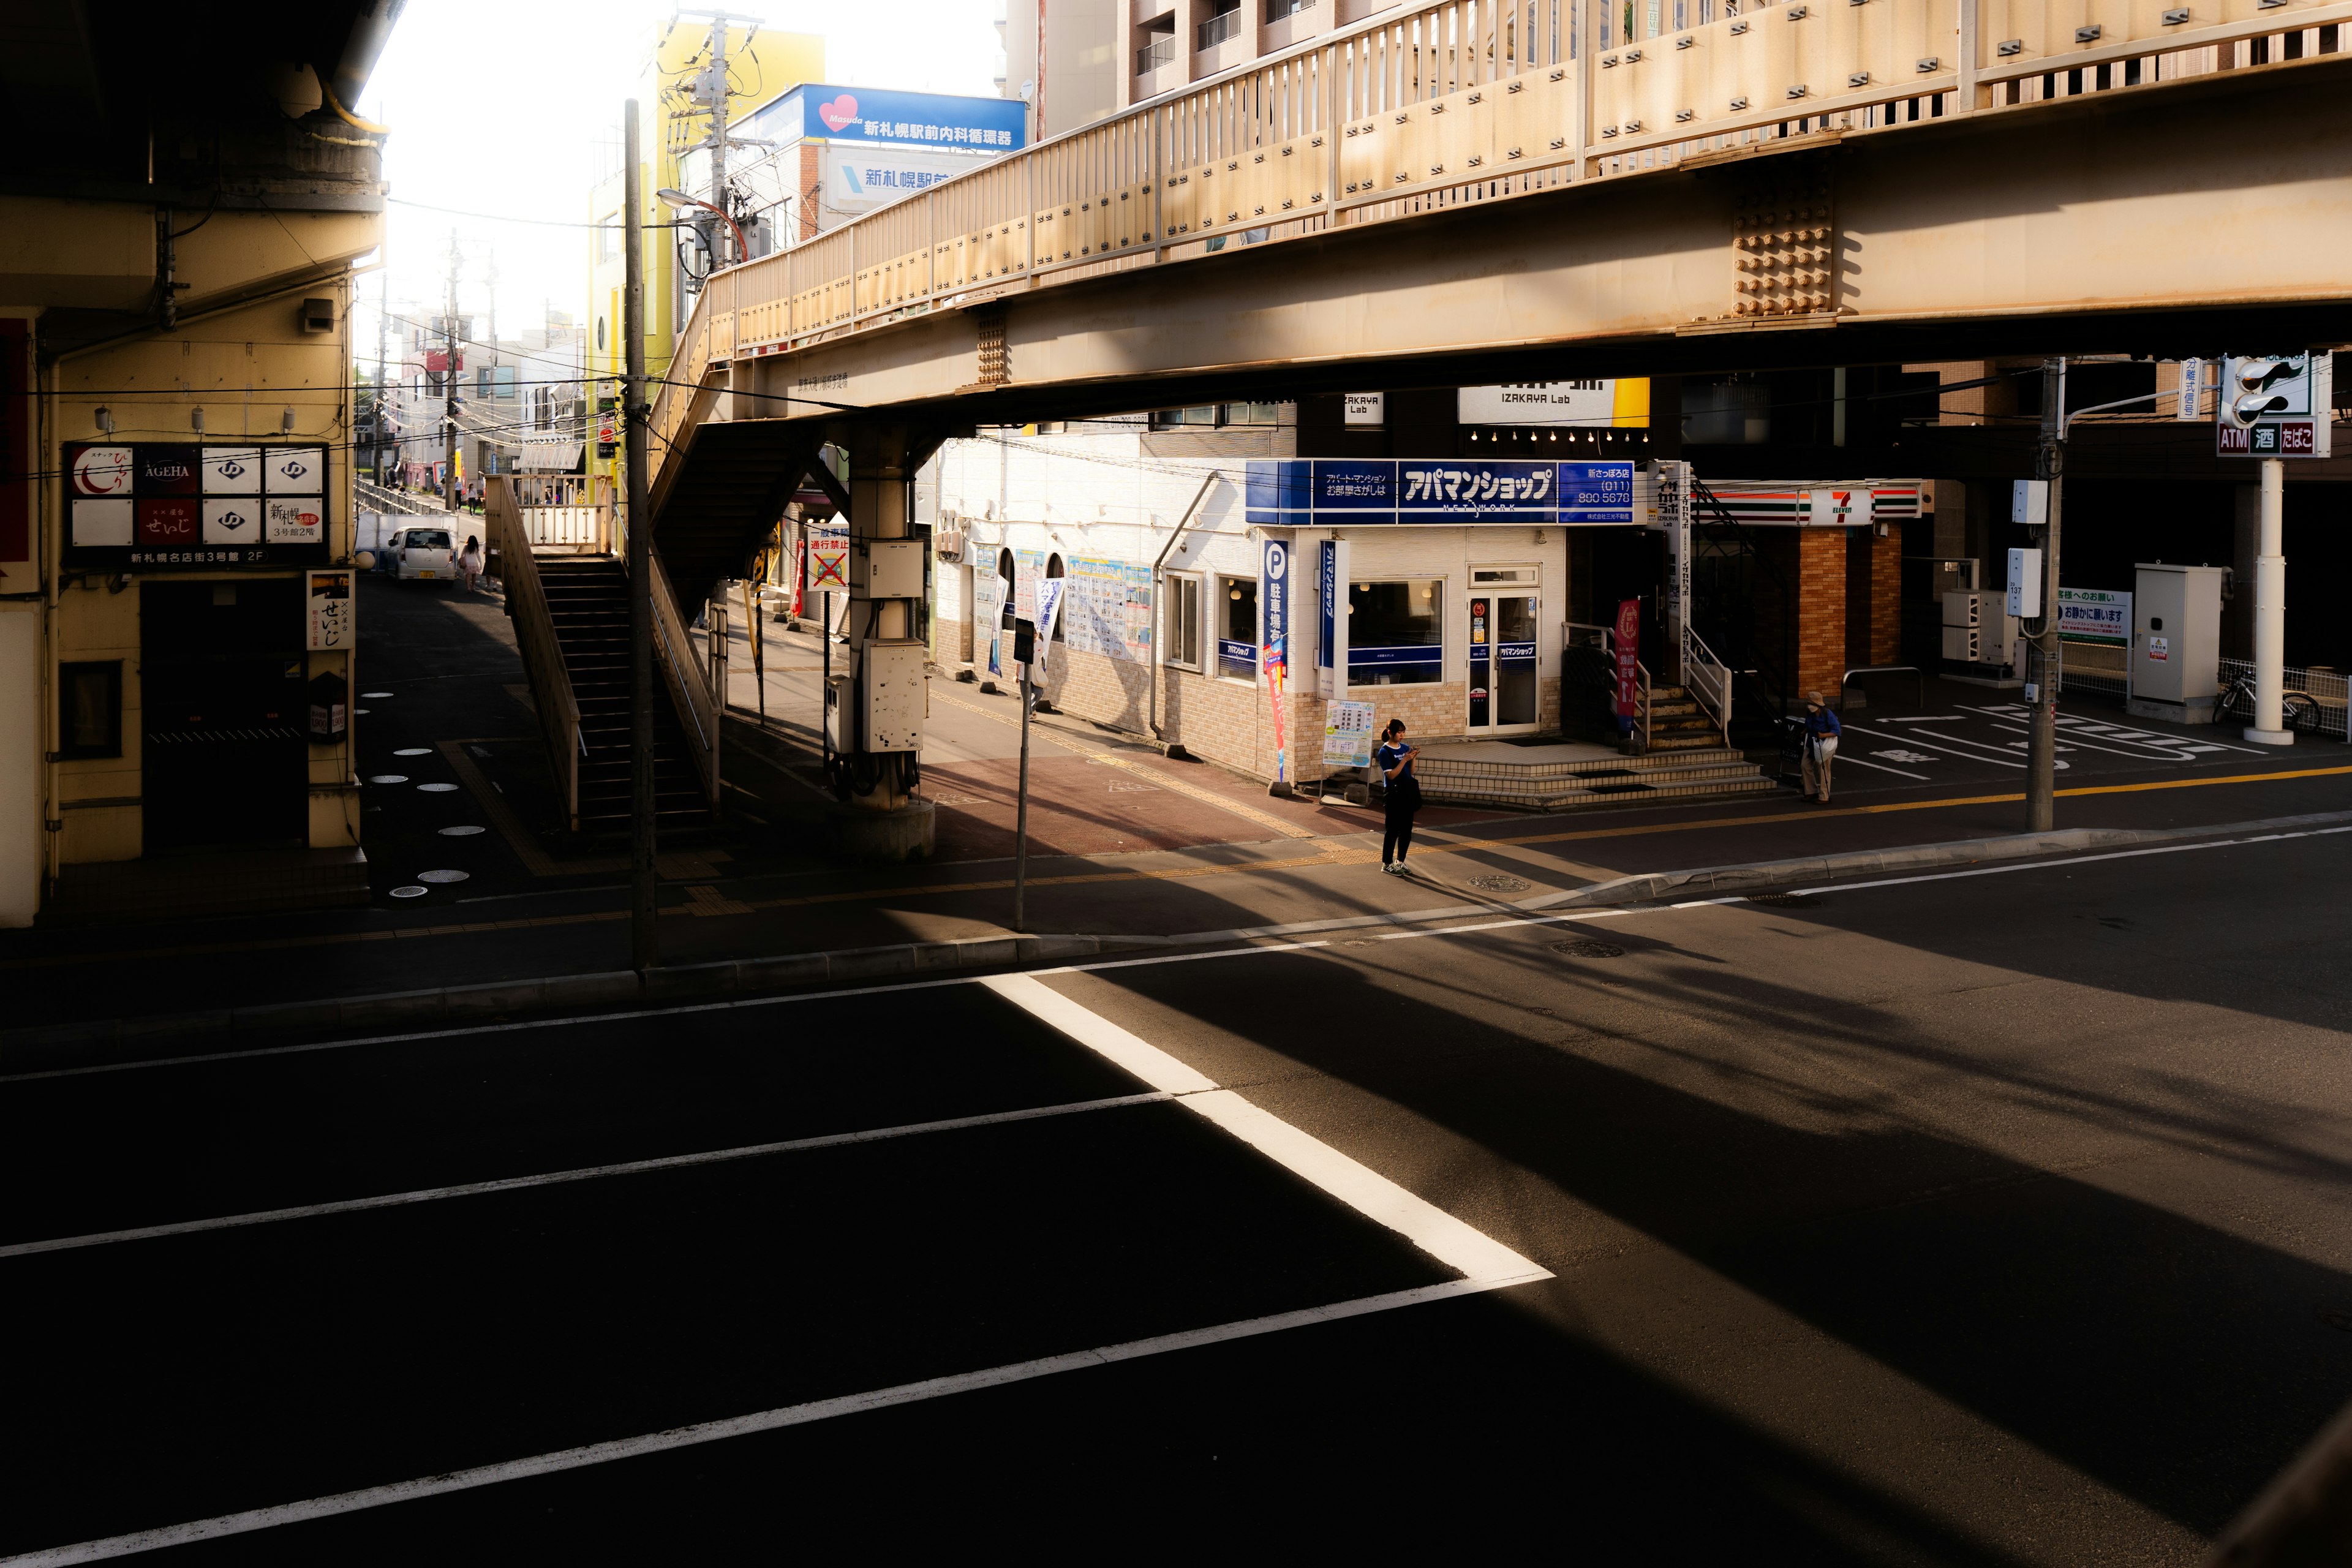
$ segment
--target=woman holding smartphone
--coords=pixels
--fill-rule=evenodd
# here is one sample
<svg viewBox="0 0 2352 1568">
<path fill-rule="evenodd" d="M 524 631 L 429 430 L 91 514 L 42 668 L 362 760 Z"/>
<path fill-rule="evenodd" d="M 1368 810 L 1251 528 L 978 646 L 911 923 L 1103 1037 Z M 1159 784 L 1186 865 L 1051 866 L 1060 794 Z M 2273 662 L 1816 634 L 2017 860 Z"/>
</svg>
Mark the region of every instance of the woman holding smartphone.
<svg viewBox="0 0 2352 1568">
<path fill-rule="evenodd" d="M 1405 743 L 1405 724 L 1401 719 L 1391 719 L 1384 730 L 1374 761 L 1386 784 L 1386 806 L 1382 857 L 1382 871 L 1391 874 L 1407 874 L 1405 862 L 1412 829 L 1413 817 L 1421 805 L 1421 789 L 1413 771 L 1419 750 Z"/>
</svg>

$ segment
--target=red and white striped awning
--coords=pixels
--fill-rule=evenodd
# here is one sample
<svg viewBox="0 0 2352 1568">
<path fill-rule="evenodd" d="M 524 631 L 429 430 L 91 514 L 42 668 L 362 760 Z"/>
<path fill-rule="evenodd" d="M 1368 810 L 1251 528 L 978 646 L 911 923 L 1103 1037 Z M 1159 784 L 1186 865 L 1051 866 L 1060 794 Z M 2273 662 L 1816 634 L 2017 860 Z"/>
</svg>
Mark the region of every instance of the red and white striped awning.
<svg viewBox="0 0 2352 1568">
<path fill-rule="evenodd" d="M 1787 481 L 1703 482 L 1727 512 L 1741 524 L 1807 527 L 1850 527 L 1920 517 L 1927 510 L 1927 481 L 1867 479 L 1856 481 Z M 1693 511 L 1699 523 L 1717 521 L 1713 510 L 1701 500 Z"/>
</svg>

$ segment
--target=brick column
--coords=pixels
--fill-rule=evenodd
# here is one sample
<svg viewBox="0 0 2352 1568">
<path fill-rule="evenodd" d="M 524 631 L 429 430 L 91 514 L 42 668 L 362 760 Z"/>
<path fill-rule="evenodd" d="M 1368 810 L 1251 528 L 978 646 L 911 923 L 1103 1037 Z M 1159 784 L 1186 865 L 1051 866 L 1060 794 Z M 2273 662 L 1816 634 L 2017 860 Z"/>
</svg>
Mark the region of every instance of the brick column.
<svg viewBox="0 0 2352 1568">
<path fill-rule="evenodd" d="M 1899 531 L 1892 529 L 1886 536 L 1873 539 L 1872 563 L 1870 659 L 1874 665 L 1891 665 L 1900 662 L 1902 639 L 1901 565 L 1904 542 Z"/>
<path fill-rule="evenodd" d="M 1845 530 L 1808 528 L 1798 530 L 1798 618 L 1796 689 L 1790 693 L 1791 701 L 1801 701 L 1806 690 L 1820 689 L 1832 703 L 1838 701 L 1838 689 L 1845 665 Z"/>
</svg>

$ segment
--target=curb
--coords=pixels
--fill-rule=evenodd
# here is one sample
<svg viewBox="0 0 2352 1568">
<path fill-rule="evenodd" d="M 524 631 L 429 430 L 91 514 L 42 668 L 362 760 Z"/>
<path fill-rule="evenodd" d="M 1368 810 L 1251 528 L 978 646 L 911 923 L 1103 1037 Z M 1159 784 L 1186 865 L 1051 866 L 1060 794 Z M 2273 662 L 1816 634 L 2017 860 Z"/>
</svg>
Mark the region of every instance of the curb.
<svg viewBox="0 0 2352 1568">
<path fill-rule="evenodd" d="M 1529 910 L 1652 901 L 1671 893 L 1731 894 L 1832 878 L 2076 853 L 2096 849 L 2161 844 L 2250 833 L 2281 832 L 2352 823 L 2352 810 L 2172 829 L 2074 829 L 1781 860 L 1634 876 L 1524 901 L 1517 907 Z"/>
<path fill-rule="evenodd" d="M 2352 825 L 2352 810 L 2170 829 L 2074 829 L 1637 875 L 1515 902 L 1500 900 L 1388 913 L 1174 934 L 1019 936 L 892 945 L 692 964 L 639 973 L 621 971 L 140 1017 L 114 1018 L 0 1032 L 0 1071 L 33 1071 L 114 1046 L 128 1048 L 200 1037 L 238 1046 L 295 1033 L 445 1026 L 580 1008 L 604 1008 L 650 1001 L 674 1002 L 845 984 L 925 977 L 1108 954 L 1311 934 L 1484 915 L 1531 914 L 1651 902 L 1674 894 L 1722 897 L 1822 880 L 2252 834 L 2279 833 Z"/>
</svg>

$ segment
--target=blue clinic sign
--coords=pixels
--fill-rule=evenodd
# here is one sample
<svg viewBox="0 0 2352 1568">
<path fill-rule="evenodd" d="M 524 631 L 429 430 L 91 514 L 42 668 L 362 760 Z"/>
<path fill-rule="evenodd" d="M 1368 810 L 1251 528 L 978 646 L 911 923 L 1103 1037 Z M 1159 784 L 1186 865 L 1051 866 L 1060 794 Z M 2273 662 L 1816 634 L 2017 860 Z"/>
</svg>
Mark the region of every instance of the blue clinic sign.
<svg viewBox="0 0 2352 1568">
<path fill-rule="evenodd" d="M 1023 147 L 1028 106 L 1015 99 L 956 96 L 805 83 L 739 122 L 747 132 L 782 140 L 795 137 L 832 142 L 908 144 L 979 153 L 1000 153 Z"/>
<path fill-rule="evenodd" d="M 1249 523 L 1277 526 L 1415 525 L 1454 524 L 1597 525 L 1633 523 L 1633 465 L 1631 461 L 1558 462 L 1477 459 L 1290 459 L 1252 461 L 1248 466 L 1244 510 Z"/>
</svg>

